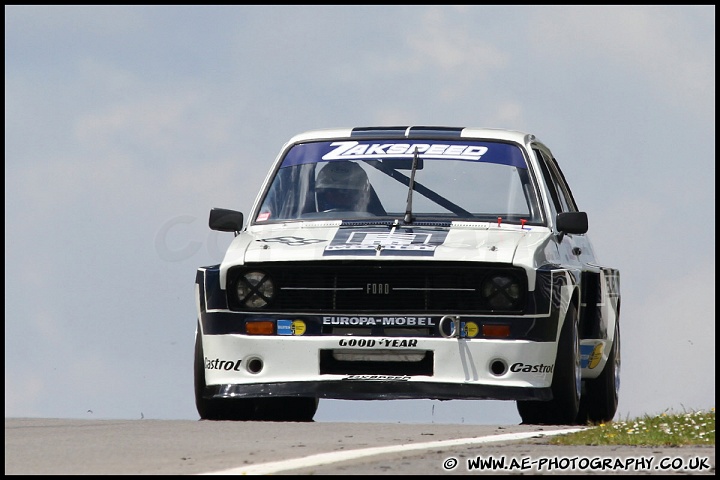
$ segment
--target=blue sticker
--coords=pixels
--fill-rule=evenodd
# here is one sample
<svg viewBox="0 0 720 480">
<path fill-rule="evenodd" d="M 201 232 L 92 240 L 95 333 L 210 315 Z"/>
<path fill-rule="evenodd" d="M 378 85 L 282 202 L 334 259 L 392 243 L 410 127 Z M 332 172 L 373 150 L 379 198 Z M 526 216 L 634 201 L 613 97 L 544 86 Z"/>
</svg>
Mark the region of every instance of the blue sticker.
<svg viewBox="0 0 720 480">
<path fill-rule="evenodd" d="M 277 335 L 293 335 L 292 320 L 277 320 Z"/>
<path fill-rule="evenodd" d="M 596 345 L 580 345 L 581 363 L 581 368 L 587 368 L 589 364 L 591 356 Z"/>
</svg>

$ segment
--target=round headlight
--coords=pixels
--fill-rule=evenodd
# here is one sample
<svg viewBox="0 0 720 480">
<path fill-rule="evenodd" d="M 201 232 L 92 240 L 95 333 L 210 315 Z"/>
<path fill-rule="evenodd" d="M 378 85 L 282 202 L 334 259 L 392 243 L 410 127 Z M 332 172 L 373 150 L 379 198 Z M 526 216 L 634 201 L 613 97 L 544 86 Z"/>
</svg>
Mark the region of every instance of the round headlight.
<svg viewBox="0 0 720 480">
<path fill-rule="evenodd" d="M 489 306 L 494 309 L 516 309 L 520 308 L 519 302 L 522 296 L 522 287 L 515 277 L 510 275 L 501 274 L 491 276 L 484 280 L 481 286 L 481 294 L 486 300 Z"/>
<path fill-rule="evenodd" d="M 274 284 L 268 275 L 262 272 L 256 271 L 252 271 L 244 274 L 238 278 L 236 285 L 236 291 L 238 300 L 242 306 L 254 309 L 259 309 L 268 305 L 274 296 L 275 290 Z"/>
</svg>

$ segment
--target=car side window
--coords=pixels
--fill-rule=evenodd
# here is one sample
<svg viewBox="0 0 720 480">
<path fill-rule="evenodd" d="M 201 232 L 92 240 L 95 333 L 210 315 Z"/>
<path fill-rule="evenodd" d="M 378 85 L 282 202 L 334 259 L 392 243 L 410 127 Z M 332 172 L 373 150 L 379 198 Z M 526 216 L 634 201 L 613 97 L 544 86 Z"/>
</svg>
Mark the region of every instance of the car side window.
<svg viewBox="0 0 720 480">
<path fill-rule="evenodd" d="M 551 201 L 551 205 L 554 211 L 553 216 L 562 210 L 557 190 L 548 167 L 546 159 L 538 148 L 533 149 L 541 169 L 544 180 L 549 192 Z"/>
<path fill-rule="evenodd" d="M 577 205 L 571 190 L 562 172 L 556 159 L 553 156 L 550 160 L 550 166 L 555 172 L 555 176 L 557 179 L 557 184 L 566 200 L 566 203 L 569 209 L 568 211 L 578 211 Z"/>
<path fill-rule="evenodd" d="M 539 149 L 535 148 L 534 151 L 538 159 L 541 166 L 543 176 L 550 192 L 551 199 L 557 213 L 562 212 L 566 212 L 577 211 L 576 205 L 562 174 L 554 158 Z"/>
</svg>

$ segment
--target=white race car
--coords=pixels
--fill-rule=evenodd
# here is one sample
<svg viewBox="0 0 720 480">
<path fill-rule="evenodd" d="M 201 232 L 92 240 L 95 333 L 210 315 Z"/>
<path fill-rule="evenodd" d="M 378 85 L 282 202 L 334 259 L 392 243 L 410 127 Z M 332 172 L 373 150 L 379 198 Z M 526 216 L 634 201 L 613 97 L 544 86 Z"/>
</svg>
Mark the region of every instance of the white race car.
<svg viewBox="0 0 720 480">
<path fill-rule="evenodd" d="M 580 424 L 611 420 L 616 413 L 620 378 L 619 270 L 598 264 L 586 232 L 589 219 L 579 208 L 553 154 L 533 135 L 510 130 L 411 126 L 319 130 L 298 134 L 282 147 L 247 217 L 235 210 L 211 209 L 209 227 L 236 234 L 220 264 L 199 268 L 196 275 L 197 322 L 194 366 L 196 407 L 201 419 L 228 420 L 312 421 L 320 398 L 376 400 L 407 399 L 488 399 L 516 401 L 523 424 Z"/>
</svg>

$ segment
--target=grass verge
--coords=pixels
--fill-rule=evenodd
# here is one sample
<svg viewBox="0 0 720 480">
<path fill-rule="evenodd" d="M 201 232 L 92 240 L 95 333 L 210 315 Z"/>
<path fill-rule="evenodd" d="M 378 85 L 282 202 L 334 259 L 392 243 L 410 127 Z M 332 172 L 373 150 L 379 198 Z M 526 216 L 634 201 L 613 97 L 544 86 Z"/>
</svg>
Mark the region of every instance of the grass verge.
<svg viewBox="0 0 720 480">
<path fill-rule="evenodd" d="M 708 411 L 699 411 L 683 413 L 663 413 L 655 417 L 647 416 L 632 420 L 616 421 L 591 425 L 593 428 L 579 432 L 553 437 L 549 443 L 563 445 L 621 445 L 656 446 L 715 445 L 715 408 Z"/>
</svg>

